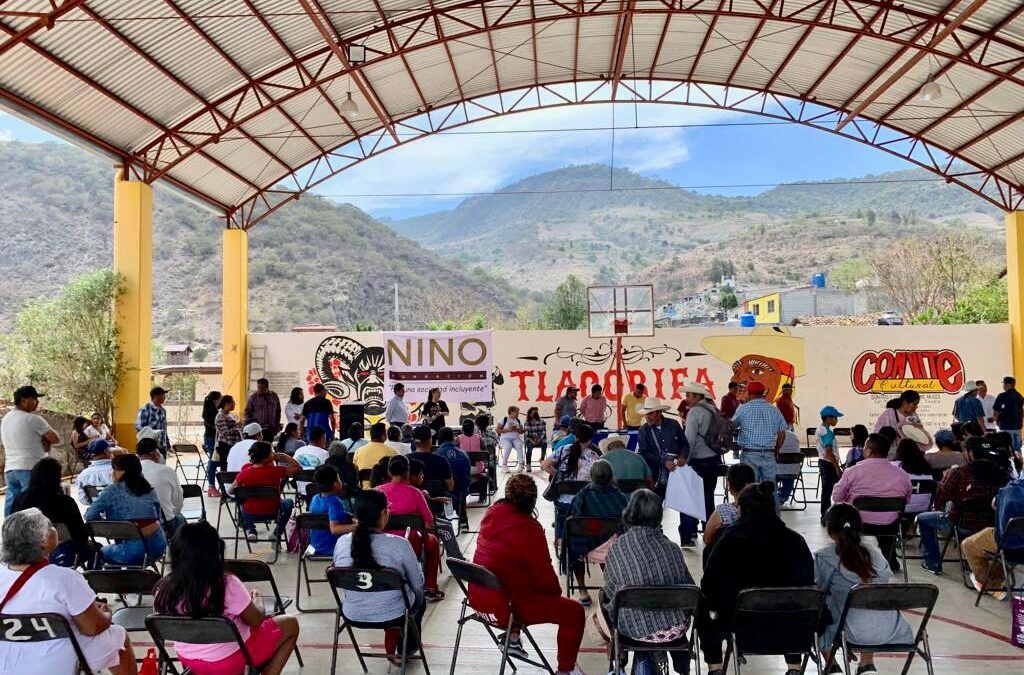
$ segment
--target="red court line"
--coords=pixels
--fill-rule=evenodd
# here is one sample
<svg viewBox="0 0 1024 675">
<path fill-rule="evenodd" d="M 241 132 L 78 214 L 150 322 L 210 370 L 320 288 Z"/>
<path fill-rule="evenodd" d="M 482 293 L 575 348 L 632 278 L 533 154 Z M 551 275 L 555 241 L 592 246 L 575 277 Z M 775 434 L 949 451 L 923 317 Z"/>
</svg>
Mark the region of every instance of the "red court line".
<svg viewBox="0 0 1024 675">
<path fill-rule="evenodd" d="M 1008 644 L 1012 644 L 1008 636 L 962 621 L 933 613 L 931 619 L 935 620 L 962 628 L 964 628 Z M 908 613 L 914 614 L 918 616 L 923 616 L 922 612 L 915 610 L 908 610 Z"/>
</svg>

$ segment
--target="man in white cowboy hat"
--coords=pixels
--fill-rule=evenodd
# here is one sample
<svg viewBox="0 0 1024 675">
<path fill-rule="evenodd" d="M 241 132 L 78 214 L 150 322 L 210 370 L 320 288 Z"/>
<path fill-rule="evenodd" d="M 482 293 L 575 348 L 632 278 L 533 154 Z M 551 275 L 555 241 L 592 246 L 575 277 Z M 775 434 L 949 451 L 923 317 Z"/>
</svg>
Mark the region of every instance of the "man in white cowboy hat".
<svg viewBox="0 0 1024 675">
<path fill-rule="evenodd" d="M 983 405 L 977 395 L 978 387 L 976 382 L 972 380 L 967 380 L 961 391 L 961 396 L 955 401 L 952 413 L 955 421 L 962 423 L 977 422 L 982 429 L 985 430 L 985 413 Z"/>
<path fill-rule="evenodd" d="M 225 470 L 229 472 L 238 472 L 245 464 L 249 463 L 250 448 L 258 441 L 262 440 L 262 426 L 257 422 L 252 422 L 245 425 L 242 430 L 243 440 L 237 442 L 230 448 L 227 460 L 227 466 Z"/>
<path fill-rule="evenodd" d="M 720 413 L 714 406 L 712 392 L 704 385 L 697 382 L 691 382 L 681 387 L 679 391 L 684 394 L 688 410 L 686 417 L 685 436 L 688 446 L 685 458 L 677 458 L 673 464 L 681 466 L 687 464 L 702 478 L 704 486 L 705 512 L 710 515 L 714 510 L 714 492 L 719 478 L 719 467 L 722 463 L 721 456 L 709 445 L 707 438 L 712 422 Z M 695 545 L 697 532 L 697 520 L 693 517 L 680 514 L 680 532 L 683 545 Z M 673 470 L 675 466 L 667 465 L 668 470 Z"/>
<path fill-rule="evenodd" d="M 683 457 L 685 462 L 686 439 L 679 421 L 663 416 L 671 408 L 656 397 L 648 397 L 637 410 L 646 418 L 638 433 L 638 453 L 646 462 L 651 472 L 652 477 L 656 477 L 656 490 L 663 499 L 669 466 L 674 466 L 678 458 Z M 685 545 L 689 540 L 689 528 L 684 528 L 681 522 L 680 529 L 681 543 Z"/>
<path fill-rule="evenodd" d="M 749 398 L 748 402 L 739 407 L 733 418 L 734 423 L 738 429 L 737 442 L 740 447 L 740 461 L 751 466 L 755 472 L 757 482 L 768 481 L 775 485 L 777 473 L 777 455 L 785 439 L 785 431 L 789 428 L 780 411 L 765 399 L 767 389 L 761 382 L 750 382 L 747 387 Z"/>
<path fill-rule="evenodd" d="M 607 461 L 612 468 L 614 478 L 618 481 L 626 481 L 641 480 L 646 481 L 648 487 L 653 488 L 654 484 L 649 467 L 642 457 L 628 449 L 629 435 L 612 434 L 600 441 L 598 446 L 601 453 L 601 459 Z"/>
</svg>

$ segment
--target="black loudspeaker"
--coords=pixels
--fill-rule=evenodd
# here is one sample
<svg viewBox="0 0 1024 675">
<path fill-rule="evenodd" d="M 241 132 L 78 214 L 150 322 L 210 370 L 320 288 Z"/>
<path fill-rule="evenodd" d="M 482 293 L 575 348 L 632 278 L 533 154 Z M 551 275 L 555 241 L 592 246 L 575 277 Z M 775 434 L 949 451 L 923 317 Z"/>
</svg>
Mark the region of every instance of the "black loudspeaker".
<svg viewBox="0 0 1024 675">
<path fill-rule="evenodd" d="M 338 405 L 339 425 L 339 437 L 344 438 L 348 437 L 348 431 L 352 424 L 357 423 L 364 426 L 364 413 L 365 407 L 362 402 L 351 402 Z"/>
</svg>

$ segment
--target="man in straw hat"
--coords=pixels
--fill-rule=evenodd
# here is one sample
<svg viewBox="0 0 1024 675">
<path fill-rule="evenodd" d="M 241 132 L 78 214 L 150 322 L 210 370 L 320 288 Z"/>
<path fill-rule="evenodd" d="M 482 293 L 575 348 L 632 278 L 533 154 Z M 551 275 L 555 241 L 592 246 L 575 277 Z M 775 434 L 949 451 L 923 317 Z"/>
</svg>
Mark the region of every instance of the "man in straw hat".
<svg viewBox="0 0 1024 675">
<path fill-rule="evenodd" d="M 976 382 L 972 380 L 967 380 L 961 391 L 961 396 L 955 400 L 952 413 L 954 420 L 961 423 L 977 422 L 983 431 L 986 427 L 984 406 L 977 395 L 978 390 L 978 386 Z"/>
<path fill-rule="evenodd" d="M 768 481 L 775 484 L 776 480 L 778 452 L 785 440 L 785 432 L 788 426 L 780 411 L 766 400 L 767 388 L 760 382 L 755 381 L 749 383 L 747 387 L 749 398 L 748 402 L 739 407 L 733 418 L 733 422 L 738 429 L 737 443 L 740 447 L 740 461 L 751 466 L 754 470 L 757 482 Z"/>
<path fill-rule="evenodd" d="M 688 464 L 703 480 L 705 506 L 705 513 L 709 516 L 714 510 L 714 493 L 722 460 L 718 452 L 709 445 L 707 439 L 712 422 L 719 413 L 712 403 L 712 394 L 704 384 L 692 382 L 681 387 L 680 392 L 684 394 L 688 409 L 685 427 L 685 436 L 687 443 L 685 458 L 677 457 L 674 464 L 678 466 Z M 695 546 L 697 531 L 697 520 L 691 516 L 681 515 L 680 532 L 683 546 Z M 675 468 L 670 464 L 666 466 L 670 471 Z"/>
<path fill-rule="evenodd" d="M 657 477 L 656 490 L 660 496 L 664 498 L 669 467 L 674 468 L 679 457 L 685 462 L 686 438 L 679 422 L 664 415 L 671 408 L 656 397 L 648 397 L 638 408 L 645 420 L 638 433 L 638 452 L 650 468 L 652 477 Z M 684 527 L 683 521 L 686 517 L 681 515 L 681 523 L 679 527 L 681 542 L 685 545 L 691 538 L 688 526 Z"/>
</svg>

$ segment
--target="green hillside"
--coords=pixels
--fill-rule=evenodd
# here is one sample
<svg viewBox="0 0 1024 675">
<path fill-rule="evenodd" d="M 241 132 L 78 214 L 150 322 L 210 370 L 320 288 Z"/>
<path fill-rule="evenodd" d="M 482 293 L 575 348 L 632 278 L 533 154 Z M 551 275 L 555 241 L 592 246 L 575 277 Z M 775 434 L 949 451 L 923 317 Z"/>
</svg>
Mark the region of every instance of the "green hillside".
<svg viewBox="0 0 1024 675">
<path fill-rule="evenodd" d="M 514 315 L 514 292 L 503 282 L 445 259 L 398 235 L 355 207 L 310 196 L 279 211 L 250 232 L 250 326 L 252 330 L 286 330 L 301 324 L 331 324 L 345 327 L 364 322 L 392 324 L 394 284 L 398 283 L 403 327 L 420 327 L 430 322 L 482 313 L 497 322 Z M 55 292 L 70 278 L 87 270 L 112 264 L 113 169 L 108 162 L 67 144 L 37 144 L 0 142 L 0 187 L 5 197 L 5 212 L 0 222 L 0 238 L 4 243 L 4 264 L 0 276 L 0 330 L 6 329 L 24 298 Z M 219 253 L 223 221 L 158 186 L 154 206 L 154 334 L 166 339 L 219 343 L 221 259 Z"/>
</svg>

